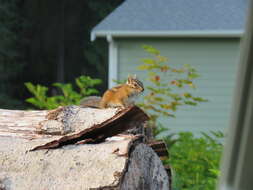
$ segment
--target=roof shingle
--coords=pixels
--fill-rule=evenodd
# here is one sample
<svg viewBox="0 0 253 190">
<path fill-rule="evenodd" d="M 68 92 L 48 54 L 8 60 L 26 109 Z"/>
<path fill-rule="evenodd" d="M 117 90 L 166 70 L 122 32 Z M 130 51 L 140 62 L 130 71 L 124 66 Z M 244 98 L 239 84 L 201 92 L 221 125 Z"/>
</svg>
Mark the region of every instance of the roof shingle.
<svg viewBox="0 0 253 190">
<path fill-rule="evenodd" d="M 124 2 L 95 27 L 93 28 L 93 32 L 102 31 L 109 31 L 113 32 L 122 31 L 195 31 L 212 31 L 243 30 L 248 0 L 126 0 Z"/>
</svg>

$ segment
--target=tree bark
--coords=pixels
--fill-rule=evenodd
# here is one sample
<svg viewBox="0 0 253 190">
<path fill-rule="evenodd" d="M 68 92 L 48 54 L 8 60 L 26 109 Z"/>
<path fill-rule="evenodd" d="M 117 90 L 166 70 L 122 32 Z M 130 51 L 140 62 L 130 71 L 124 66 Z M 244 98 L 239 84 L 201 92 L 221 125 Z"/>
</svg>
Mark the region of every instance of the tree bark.
<svg viewBox="0 0 253 190">
<path fill-rule="evenodd" d="M 149 190 L 169 189 L 169 180 L 166 172 L 159 158 L 153 150 L 147 145 L 142 143 L 142 136 L 128 135 L 126 134 L 122 135 L 118 134 L 139 125 L 149 118 L 136 106 L 122 110 L 112 109 L 101 109 L 81 108 L 77 106 L 70 106 L 68 107 L 61 107 L 52 111 L 30 111 L 0 110 L 0 190 L 18 190 L 37 189 L 35 190 L 56 189 L 66 190 L 73 189 L 90 189 Z"/>
</svg>

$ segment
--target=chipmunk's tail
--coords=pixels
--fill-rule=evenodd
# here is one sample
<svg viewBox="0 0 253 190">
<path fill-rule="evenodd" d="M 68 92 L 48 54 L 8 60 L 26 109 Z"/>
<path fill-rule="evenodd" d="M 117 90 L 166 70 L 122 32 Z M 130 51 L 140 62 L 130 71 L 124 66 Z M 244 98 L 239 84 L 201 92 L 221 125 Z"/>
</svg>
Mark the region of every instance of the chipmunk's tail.
<svg viewBox="0 0 253 190">
<path fill-rule="evenodd" d="M 80 103 L 80 106 L 83 107 L 98 108 L 100 108 L 100 105 L 101 97 L 97 96 L 90 96 L 83 98 Z"/>
</svg>

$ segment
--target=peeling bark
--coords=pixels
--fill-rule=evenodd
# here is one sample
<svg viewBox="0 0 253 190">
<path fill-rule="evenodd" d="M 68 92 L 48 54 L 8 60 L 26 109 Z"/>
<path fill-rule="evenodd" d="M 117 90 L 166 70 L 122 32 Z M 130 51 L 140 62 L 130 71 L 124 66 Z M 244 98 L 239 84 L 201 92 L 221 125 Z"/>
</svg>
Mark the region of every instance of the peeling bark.
<svg viewBox="0 0 253 190">
<path fill-rule="evenodd" d="M 160 141 L 153 141 L 148 143 L 149 146 L 156 152 L 159 157 L 167 157 L 169 156 L 166 145 L 162 140 L 158 140 Z"/>
<path fill-rule="evenodd" d="M 61 138 L 57 140 L 52 141 L 46 144 L 36 147 L 32 150 L 46 149 L 51 148 L 56 148 L 65 145 L 78 143 L 80 141 L 88 143 L 88 142 L 97 143 L 104 141 L 107 137 L 110 137 L 116 135 L 134 127 L 138 127 L 142 123 L 148 119 L 147 115 L 137 107 L 135 106 L 133 107 L 127 108 L 118 112 L 112 117 L 108 119 L 101 123 L 92 125 L 88 128 L 85 128 L 77 132 L 64 136 Z M 77 122 L 77 119 L 74 119 L 74 122 L 70 125 L 72 126 L 76 126 L 78 122 L 79 127 L 80 129 L 80 124 L 83 123 L 79 121 Z M 78 117 L 78 114 L 76 113 L 78 119 L 79 119 L 83 117 Z M 71 116 L 71 120 L 73 120 L 72 118 Z"/>
<path fill-rule="evenodd" d="M 114 108 L 104 109 L 82 108 L 75 106 L 68 106 L 66 107 L 60 107 L 57 109 L 49 111 L 28 111 L 6 110 L 0 110 L 0 136 L 25 138 L 26 139 L 43 139 L 43 142 L 39 145 L 31 149 L 33 150 L 55 148 L 69 144 L 78 144 L 86 142 L 98 143 L 103 141 L 107 138 L 118 134 L 135 127 L 141 126 L 142 123 L 148 119 L 148 116 L 139 108 L 135 106 L 127 108 L 123 110 L 113 109 Z"/>
</svg>

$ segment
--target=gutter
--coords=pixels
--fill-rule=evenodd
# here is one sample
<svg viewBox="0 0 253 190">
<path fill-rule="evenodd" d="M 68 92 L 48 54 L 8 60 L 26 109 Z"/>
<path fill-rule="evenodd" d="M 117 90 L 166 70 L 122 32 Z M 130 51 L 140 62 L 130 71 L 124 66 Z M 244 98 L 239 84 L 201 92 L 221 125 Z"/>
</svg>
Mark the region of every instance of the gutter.
<svg viewBox="0 0 253 190">
<path fill-rule="evenodd" d="M 178 37 L 183 38 L 188 37 L 188 38 L 192 37 L 197 38 L 201 38 L 205 37 L 210 38 L 241 38 L 243 35 L 244 31 L 242 30 L 198 30 L 178 31 L 157 31 L 153 30 L 155 31 L 92 31 L 91 34 L 91 41 L 93 41 L 98 37 L 126 37 Z"/>
</svg>

